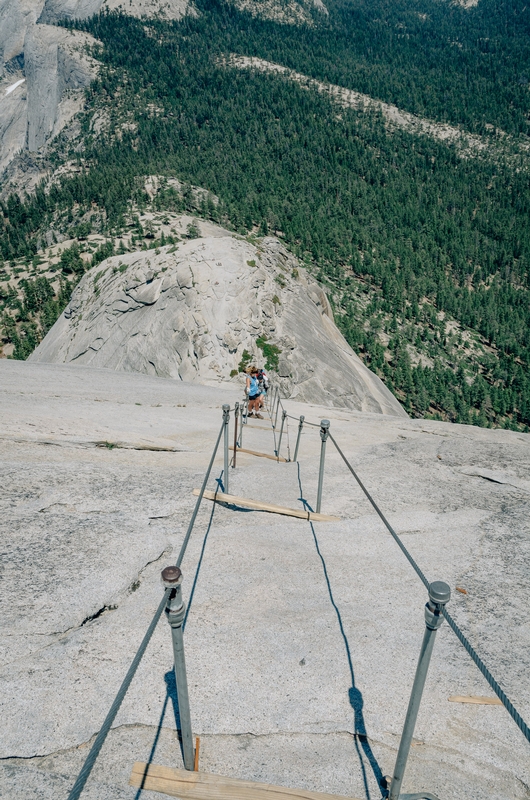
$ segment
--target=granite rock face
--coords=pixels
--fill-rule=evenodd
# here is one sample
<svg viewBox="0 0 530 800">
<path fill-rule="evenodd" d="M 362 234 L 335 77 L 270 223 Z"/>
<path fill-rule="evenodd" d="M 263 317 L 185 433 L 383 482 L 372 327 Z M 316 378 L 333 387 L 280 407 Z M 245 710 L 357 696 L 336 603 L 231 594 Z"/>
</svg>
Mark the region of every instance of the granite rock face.
<svg viewBox="0 0 530 800">
<path fill-rule="evenodd" d="M 162 597 L 160 570 L 176 561 L 195 502 L 192 489 L 201 484 L 222 419 L 221 405 L 242 397 L 238 387 L 224 384 L 213 387 L 91 367 L 1 360 L 0 365 L 0 443 L 2 570 L 0 601 L 0 797 L 12 800 L 65 800 Z M 321 511 L 339 516 L 339 522 L 321 523 L 203 503 L 182 562 L 184 597 L 188 605 L 185 642 L 193 731 L 201 737 L 200 764 L 202 771 L 356 798 L 382 798 L 379 777 L 392 774 L 424 630 L 425 588 L 329 443 Z M 288 414 L 315 422 L 328 415 L 335 438 L 429 580 L 446 580 L 452 589 L 449 611 L 525 720 L 530 721 L 530 633 L 528 615 L 530 437 L 526 434 L 287 402 Z M 445 622 L 437 634 L 402 791 L 428 791 L 443 800 L 530 800 L 528 744 L 503 707 L 449 702 L 450 696 L 494 696 L 481 674 Z M 161 618 L 82 796 L 92 800 L 145 799 L 127 784 L 135 760 L 180 767 L 170 631 Z M 230 493 L 299 509 L 315 501 L 320 453 L 319 429 L 305 426 L 297 463 L 281 463 L 240 452 L 230 475 Z M 254 420 L 244 427 L 243 447 L 267 454 L 277 445 L 269 422 Z M 223 455 L 217 455 L 208 489 L 223 483 Z M 289 438 L 285 432 L 281 453 L 287 457 Z"/>
<path fill-rule="evenodd" d="M 97 72 L 97 63 L 85 54 L 86 45 L 96 43 L 91 36 L 51 26 L 63 19 L 85 19 L 103 9 L 116 10 L 138 17 L 161 17 L 167 19 L 178 19 L 186 13 L 194 13 L 188 6 L 188 0 L 0 0 L 0 177 L 21 152 L 39 153 L 67 125 L 83 107 L 83 90 L 91 81 Z M 7 95 L 9 88 L 23 78 L 25 82 Z"/>
<path fill-rule="evenodd" d="M 111 258 L 86 273 L 63 314 L 30 358 L 34 362 L 44 362 L 81 364 L 207 383 L 227 382 L 237 371 L 245 350 L 260 367 L 266 359 L 255 340 L 264 336 L 267 345 L 277 348 L 277 372 L 284 395 L 306 401 L 399 416 L 407 416 L 396 399 L 353 352 L 333 322 L 332 311 L 324 291 L 274 237 L 265 238 L 258 246 L 229 235 L 194 240 L 157 251 L 141 251 Z"/>
<path fill-rule="evenodd" d="M 24 53 L 24 43 L 27 30 L 35 24 L 44 6 L 44 0 L 0 0 L 0 77 L 3 73 L 4 65 Z"/>
<path fill-rule="evenodd" d="M 27 87 L 25 81 L 8 94 L 5 94 L 6 88 L 2 93 L 2 88 L 17 84 L 22 78 L 22 72 L 17 72 L 7 80 L 0 81 L 0 91 L 4 96 L 0 96 L 0 175 L 20 152 L 24 149 L 27 137 Z"/>
<path fill-rule="evenodd" d="M 30 152 L 35 152 L 41 149 L 66 123 L 64 108 L 76 91 L 78 102 L 74 104 L 73 112 L 80 110 L 82 103 L 82 89 L 89 85 L 95 73 L 95 62 L 84 54 L 83 46 L 95 41 L 89 36 L 46 25 L 34 25 L 28 32 L 25 43 L 25 68 L 27 83 L 28 124 L 27 139 L 27 147 Z"/>
<path fill-rule="evenodd" d="M 85 19 L 102 10 L 118 10 L 128 15 L 140 17 L 148 17 L 159 16 L 166 19 L 178 19 L 186 13 L 189 4 L 188 0 L 45 0 L 40 22 L 52 24 L 62 19 Z"/>
<path fill-rule="evenodd" d="M 37 14 L 28 12 L 23 18 L 19 12 L 17 19 L 17 37 L 9 37 L 6 33 L 3 42 L 5 57 L 11 56 L 10 66 L 0 81 L 0 176 L 17 156 L 25 151 L 32 153 L 40 152 L 70 121 L 83 107 L 83 91 L 90 83 L 97 71 L 97 62 L 86 54 L 86 47 L 94 44 L 95 40 L 87 34 L 35 23 L 34 18 Z M 8 15 L 11 7 L 6 5 L 0 14 Z"/>
</svg>

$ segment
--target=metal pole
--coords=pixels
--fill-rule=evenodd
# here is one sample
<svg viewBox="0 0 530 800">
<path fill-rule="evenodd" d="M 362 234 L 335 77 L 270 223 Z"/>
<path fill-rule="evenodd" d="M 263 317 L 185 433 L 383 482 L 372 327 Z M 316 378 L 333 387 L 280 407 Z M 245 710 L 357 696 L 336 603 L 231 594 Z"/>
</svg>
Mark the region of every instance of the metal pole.
<svg viewBox="0 0 530 800">
<path fill-rule="evenodd" d="M 274 415 L 274 407 L 276 400 L 277 389 L 274 385 L 271 392 L 270 400 L 268 403 L 268 412 L 271 420 L 271 424 L 274 429 L 273 417 Z"/>
<path fill-rule="evenodd" d="M 436 632 L 443 622 L 443 610 L 451 595 L 450 588 L 445 582 L 437 581 L 430 584 L 429 589 L 429 601 L 425 607 L 425 619 L 426 627 L 407 712 L 389 793 L 389 800 L 438 800 L 436 796 L 428 793 L 400 794 L 403 779 L 428 670 L 434 644 Z"/>
<path fill-rule="evenodd" d="M 325 458 L 326 444 L 329 434 L 330 421 L 325 419 L 321 421 L 320 437 L 321 435 L 321 447 L 320 464 L 318 486 L 317 495 L 316 512 L 320 514 L 321 506 L 322 492 L 324 473 Z"/>
<path fill-rule="evenodd" d="M 277 398 L 277 403 L 276 407 L 275 418 L 273 426 L 273 428 L 276 428 L 279 409 L 281 403 L 281 399 L 279 390 L 278 389 Z"/>
<path fill-rule="evenodd" d="M 277 450 L 276 452 L 278 459 L 280 455 L 281 444 L 283 433 L 285 420 L 287 416 L 287 412 L 283 409 L 281 425 L 278 443 Z"/>
<path fill-rule="evenodd" d="M 243 447 L 242 446 L 243 429 L 244 419 L 244 401 L 240 406 L 239 413 L 240 411 L 240 423 L 239 444 L 239 448 Z"/>
<path fill-rule="evenodd" d="M 223 412 L 224 434 L 224 469 L 223 476 L 224 492 L 229 493 L 229 429 L 230 407 L 228 404 L 223 404 L 222 408 Z"/>
<path fill-rule="evenodd" d="M 181 594 L 182 573 L 178 567 L 171 566 L 162 570 L 162 583 L 166 589 L 171 589 L 165 611 L 167 619 L 171 627 L 174 659 L 174 666 L 177 694 L 183 758 L 185 769 L 194 771 L 194 753 L 185 659 L 182 626 L 186 611 L 186 607 Z"/>
<path fill-rule="evenodd" d="M 239 404 L 237 401 L 235 404 L 234 429 L 234 438 L 233 457 L 232 466 L 235 470 L 236 466 L 236 460 L 237 444 L 238 438 L 237 440 L 238 424 Z"/>
<path fill-rule="evenodd" d="M 296 462 L 297 460 L 298 453 L 301 435 L 305 418 L 305 416 L 301 414 L 298 428 L 298 432 L 293 461 Z"/>
</svg>

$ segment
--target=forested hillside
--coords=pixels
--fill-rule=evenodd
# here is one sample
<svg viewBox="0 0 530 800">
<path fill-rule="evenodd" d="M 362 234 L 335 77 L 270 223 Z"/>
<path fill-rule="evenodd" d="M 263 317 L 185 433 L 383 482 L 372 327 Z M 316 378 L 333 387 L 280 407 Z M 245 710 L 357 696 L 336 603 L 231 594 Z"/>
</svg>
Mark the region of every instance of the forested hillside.
<svg viewBox="0 0 530 800">
<path fill-rule="evenodd" d="M 216 0 L 201 0 L 199 17 L 172 23 L 103 15 L 78 25 L 101 41 L 102 72 L 88 92 L 81 143 L 59 142 L 55 155 L 57 164 L 67 159 L 82 169 L 21 202 L 14 198 L 2 206 L 4 225 L 0 246 L 4 269 L 33 258 L 47 228 L 68 231 L 94 223 L 115 234 L 125 225 L 133 202 L 141 208 L 145 174 L 170 175 L 213 192 L 221 202 L 203 202 L 202 213 L 246 234 L 276 233 L 328 285 L 342 330 L 352 345 L 413 414 L 439 416 L 461 422 L 524 428 L 530 423 L 530 306 L 529 163 L 524 151 L 529 122 L 530 12 L 522 2 L 484 0 L 470 10 L 439 2 L 353 2 L 329 4 L 329 20 L 316 13 L 314 26 L 290 27 L 256 19 Z M 330 98 L 305 89 L 279 75 L 237 70 L 226 63 L 231 53 L 264 58 L 315 78 L 352 88 L 438 122 L 448 122 L 484 136 L 492 145 L 464 158 L 452 145 L 386 127 L 381 115 L 336 107 Z M 168 191 L 158 197 L 159 208 L 184 209 L 192 202 L 185 194 Z M 28 311 L 12 299 L 9 320 Z"/>
</svg>

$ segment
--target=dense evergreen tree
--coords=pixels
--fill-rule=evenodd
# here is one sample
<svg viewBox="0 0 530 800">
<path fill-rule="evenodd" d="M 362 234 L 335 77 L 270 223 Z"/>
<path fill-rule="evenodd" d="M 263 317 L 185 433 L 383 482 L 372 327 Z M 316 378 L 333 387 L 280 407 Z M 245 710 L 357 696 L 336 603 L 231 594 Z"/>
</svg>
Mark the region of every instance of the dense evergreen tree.
<svg viewBox="0 0 530 800">
<path fill-rule="evenodd" d="M 491 125 L 514 134 L 527 133 L 530 60 L 527 14 L 521 2 L 484 0 L 471 11 L 431 1 L 332 3 L 329 20 L 315 17 L 315 25 L 293 28 L 257 20 L 218 0 L 202 0 L 200 16 L 175 23 L 145 22 L 105 13 L 81 25 L 101 41 L 102 71 L 88 92 L 83 155 L 71 153 L 85 167 L 79 173 L 25 200 L 12 197 L 0 209 L 4 223 L 0 252 L 3 259 L 29 258 L 36 252 L 44 225 L 79 226 L 76 216 L 97 207 L 109 229 L 120 230 L 132 202 L 142 207 L 145 174 L 175 175 L 188 184 L 203 186 L 219 198 L 219 203 L 203 200 L 200 213 L 242 232 L 276 233 L 329 285 L 344 334 L 411 412 L 481 424 L 527 425 L 530 421 L 530 293 L 529 178 L 527 161 L 505 142 L 502 158 Z M 230 53 L 260 56 L 314 77 L 359 90 L 435 120 L 456 123 L 491 137 L 492 150 L 463 157 L 454 146 L 402 131 L 388 131 L 380 115 L 337 108 L 330 99 L 280 76 L 230 68 L 224 61 Z M 165 190 L 156 198 L 157 207 L 177 211 L 195 206 L 190 187 L 182 193 Z M 94 111 L 103 109 L 109 115 L 109 130 L 94 136 L 89 123 Z M 483 351 L 478 370 L 464 356 L 469 347 L 468 330 Z M 65 275 L 83 272 L 73 252 L 62 266 Z M 458 321 L 461 333 L 448 334 L 445 318 Z"/>
</svg>

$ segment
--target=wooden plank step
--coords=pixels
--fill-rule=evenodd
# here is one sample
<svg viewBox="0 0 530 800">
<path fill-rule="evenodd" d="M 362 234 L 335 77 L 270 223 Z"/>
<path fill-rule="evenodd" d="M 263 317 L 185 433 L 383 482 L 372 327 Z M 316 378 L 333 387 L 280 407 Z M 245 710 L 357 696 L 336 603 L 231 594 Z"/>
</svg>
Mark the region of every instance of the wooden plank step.
<svg viewBox="0 0 530 800">
<path fill-rule="evenodd" d="M 282 462 L 287 463 L 287 460 L 283 457 L 259 452 L 243 448 L 235 448 L 237 453 L 244 453 L 253 455 L 258 457 L 267 458 L 273 460 Z M 233 447 L 228 448 L 232 451 L 234 451 Z"/>
<path fill-rule="evenodd" d="M 246 508 L 289 516 L 315 522 L 325 522 L 340 521 L 340 517 L 325 515 L 320 513 L 288 508 L 223 493 L 206 490 L 204 493 L 204 498 L 217 502 L 234 505 Z M 200 493 L 199 489 L 193 489 L 193 494 L 197 497 Z"/>
<path fill-rule="evenodd" d="M 468 696 L 451 696 L 448 698 L 450 702 L 455 702 L 472 704 L 495 705 L 503 705 L 500 699 L 496 697 Z"/>
<path fill-rule="evenodd" d="M 212 774 L 189 771 L 140 762 L 135 762 L 129 782 L 130 786 L 161 793 L 184 800 L 355 800 L 352 798 L 305 790 L 293 789 L 261 783 L 240 780 Z"/>
</svg>

